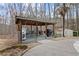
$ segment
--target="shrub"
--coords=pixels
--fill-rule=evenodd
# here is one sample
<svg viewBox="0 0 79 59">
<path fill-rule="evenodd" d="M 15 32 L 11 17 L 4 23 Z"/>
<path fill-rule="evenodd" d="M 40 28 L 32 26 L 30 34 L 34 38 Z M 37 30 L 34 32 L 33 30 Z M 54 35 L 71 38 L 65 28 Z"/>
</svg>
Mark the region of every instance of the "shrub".
<svg viewBox="0 0 79 59">
<path fill-rule="evenodd" d="M 79 31 L 77 31 L 77 36 L 79 36 Z"/>
<path fill-rule="evenodd" d="M 76 31 L 74 31 L 73 34 L 73 36 L 77 36 L 78 32 Z"/>
</svg>

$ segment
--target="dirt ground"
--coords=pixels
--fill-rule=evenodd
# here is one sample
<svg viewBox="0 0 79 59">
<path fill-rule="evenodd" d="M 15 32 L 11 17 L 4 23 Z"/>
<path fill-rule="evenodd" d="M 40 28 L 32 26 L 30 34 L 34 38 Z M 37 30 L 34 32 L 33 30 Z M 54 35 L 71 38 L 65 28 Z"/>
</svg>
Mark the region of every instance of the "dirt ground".
<svg viewBox="0 0 79 59">
<path fill-rule="evenodd" d="M 0 39 L 0 50 L 1 50 L 14 45 L 17 44 L 18 40 L 16 39 Z"/>
</svg>

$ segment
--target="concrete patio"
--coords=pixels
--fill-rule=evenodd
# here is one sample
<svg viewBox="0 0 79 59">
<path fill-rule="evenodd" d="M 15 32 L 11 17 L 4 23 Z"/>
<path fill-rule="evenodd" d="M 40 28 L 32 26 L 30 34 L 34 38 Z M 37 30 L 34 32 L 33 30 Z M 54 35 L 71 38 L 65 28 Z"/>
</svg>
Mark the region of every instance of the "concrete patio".
<svg viewBox="0 0 79 59">
<path fill-rule="evenodd" d="M 55 40 L 57 41 L 53 40 L 41 40 L 39 41 L 41 44 L 31 49 L 22 56 L 78 56 L 79 54 L 75 48 L 74 49 L 74 45 L 75 41 L 78 41 L 78 39 L 65 39 L 61 40 Z"/>
</svg>

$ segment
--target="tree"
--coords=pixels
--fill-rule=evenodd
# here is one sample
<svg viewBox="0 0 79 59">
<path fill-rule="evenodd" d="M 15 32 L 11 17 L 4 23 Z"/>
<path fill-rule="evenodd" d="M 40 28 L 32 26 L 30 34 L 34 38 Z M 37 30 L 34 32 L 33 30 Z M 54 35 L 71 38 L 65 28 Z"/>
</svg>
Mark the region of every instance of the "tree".
<svg viewBox="0 0 79 59">
<path fill-rule="evenodd" d="M 76 9 L 76 20 L 77 26 L 77 30 L 79 30 L 78 27 L 78 4 L 75 5 Z"/>
<path fill-rule="evenodd" d="M 63 6 L 58 8 L 57 11 L 62 17 L 63 19 L 63 37 L 66 37 L 64 35 L 65 23 L 65 15 L 69 8 L 67 7 L 66 6 L 64 2 L 63 5 Z"/>
</svg>

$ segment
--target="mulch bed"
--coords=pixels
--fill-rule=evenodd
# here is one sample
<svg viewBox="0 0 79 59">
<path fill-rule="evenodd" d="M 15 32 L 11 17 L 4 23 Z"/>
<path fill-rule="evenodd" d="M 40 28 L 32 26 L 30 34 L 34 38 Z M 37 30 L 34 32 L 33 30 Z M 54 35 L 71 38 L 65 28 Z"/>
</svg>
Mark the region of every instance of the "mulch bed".
<svg viewBox="0 0 79 59">
<path fill-rule="evenodd" d="M 0 50 L 0 56 L 21 56 L 30 49 L 35 46 L 39 45 L 41 43 L 32 43 L 28 44 L 18 44 L 14 46 L 6 48 L 7 49 Z"/>
<path fill-rule="evenodd" d="M 15 46 L 14 46 L 4 49 L 0 51 L 0 55 L 5 56 L 14 56 L 21 55 L 23 51 L 27 49 L 29 47 L 25 45 L 17 45 Z"/>
</svg>

